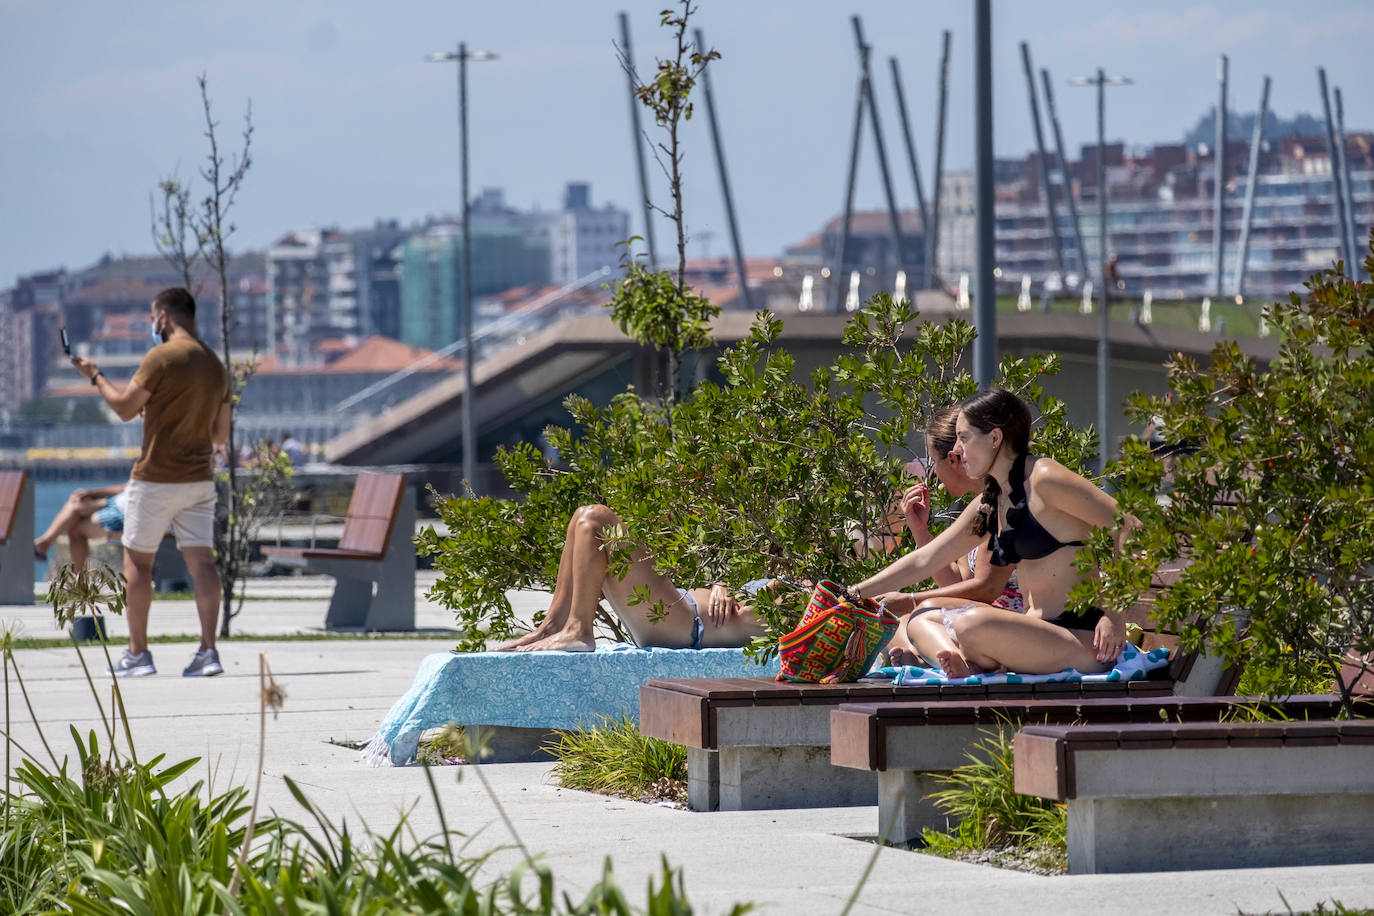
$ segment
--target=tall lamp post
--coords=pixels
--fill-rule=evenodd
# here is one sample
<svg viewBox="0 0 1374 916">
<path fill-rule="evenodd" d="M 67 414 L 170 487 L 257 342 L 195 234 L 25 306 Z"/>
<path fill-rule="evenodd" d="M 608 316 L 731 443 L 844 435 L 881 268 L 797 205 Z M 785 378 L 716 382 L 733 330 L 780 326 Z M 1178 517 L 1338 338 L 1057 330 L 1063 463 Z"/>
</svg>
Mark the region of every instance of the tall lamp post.
<svg viewBox="0 0 1374 916">
<path fill-rule="evenodd" d="M 465 43 L 460 42 L 456 52 L 437 52 L 429 55 L 426 61 L 437 63 L 456 61 L 458 65 L 458 111 L 460 135 L 462 216 L 462 281 L 460 285 L 460 311 L 463 317 L 464 341 L 464 371 L 465 383 L 461 417 L 463 448 L 463 474 L 469 489 L 476 488 L 476 446 L 473 415 L 474 385 L 473 361 L 474 355 L 472 336 L 473 322 L 471 299 L 471 244 L 469 210 L 467 103 L 466 84 L 466 65 L 468 60 L 478 61 L 493 60 L 498 57 L 495 53 L 483 51 L 468 51 Z"/>
<path fill-rule="evenodd" d="M 1106 273 L 1108 254 L 1107 208 L 1107 186 L 1105 172 L 1105 87 L 1109 85 L 1126 85 L 1132 82 L 1129 78 L 1116 76 L 1108 77 L 1100 67 L 1095 76 L 1070 79 L 1070 86 L 1097 86 L 1097 160 L 1099 231 L 1099 278 L 1100 282 L 1098 336 L 1098 359 L 1097 374 L 1098 390 L 1099 472 L 1104 472 L 1109 458 L 1109 375 L 1110 353 L 1108 311 L 1108 284 Z"/>
</svg>

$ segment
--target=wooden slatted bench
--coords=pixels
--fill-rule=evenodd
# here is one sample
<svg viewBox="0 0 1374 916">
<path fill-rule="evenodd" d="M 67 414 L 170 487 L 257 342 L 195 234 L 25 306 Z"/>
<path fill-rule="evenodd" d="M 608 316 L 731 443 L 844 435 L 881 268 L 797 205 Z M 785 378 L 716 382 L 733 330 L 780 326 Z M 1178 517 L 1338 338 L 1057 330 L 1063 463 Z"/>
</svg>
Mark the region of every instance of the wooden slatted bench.
<svg viewBox="0 0 1374 916">
<path fill-rule="evenodd" d="M 880 681 L 830 685 L 779 683 L 767 678 L 712 680 L 649 680 L 640 690 L 640 732 L 688 747 L 688 805 L 695 810 L 734 810 L 874 804 L 879 783 L 875 774 L 831 765 L 830 711 L 844 703 L 905 700 L 968 701 L 1021 699 L 1110 698 L 1161 696 L 1213 696 L 1233 693 L 1240 674 L 1215 656 L 1175 653 L 1166 672 L 1154 672 L 1149 679 L 1120 683 L 1066 683 L 897 687 Z M 1147 626 L 1154 601 L 1152 592 L 1126 614 L 1127 621 Z M 1175 637 L 1146 629 L 1141 649 L 1174 648 Z M 1168 574 L 1156 585 L 1167 588 Z"/>
<path fill-rule="evenodd" d="M 900 702 L 844 704 L 831 712 L 831 761 L 834 766 L 878 774 L 879 837 L 898 845 L 917 839 L 925 828 L 947 829 L 945 816 L 927 796 L 943 787 L 939 776 L 967 763 L 973 747 L 995 729 L 1032 724 L 1159 723 L 1163 720 L 1215 722 L 1246 707 L 1258 707 L 1291 719 L 1333 719 L 1340 710 L 1340 699 L 1333 695 L 1304 695 L 1273 702 L 1243 697 L 1182 697 L 1176 696 L 994 700 L 979 702 Z M 1374 700 L 1366 704 L 1367 714 L 1374 715 Z"/>
<path fill-rule="evenodd" d="M 29 484 L 26 470 L 0 471 L 0 605 L 32 605 L 34 601 L 35 572 L 33 546 L 35 522 L 33 488 Z"/>
<path fill-rule="evenodd" d="M 264 546 L 263 553 L 275 562 L 288 566 L 307 567 L 337 579 L 324 624 L 328 629 L 357 628 L 368 630 L 413 630 L 415 626 L 414 599 L 416 561 L 413 543 L 416 514 L 415 500 L 402 473 L 361 472 L 358 477 L 348 507 L 343 532 L 336 548 Z"/>
<path fill-rule="evenodd" d="M 1069 871 L 1087 873 L 1334 864 L 1374 861 L 1374 719 L 1338 721 L 1027 726 L 1014 738 L 1015 784 L 1017 792 L 1063 801 L 1067 809 Z"/>
<path fill-rule="evenodd" d="M 1177 683 L 1168 677 L 1115 683 L 1052 683 L 1024 685 L 897 686 L 881 681 L 826 685 L 778 682 L 764 677 L 715 679 L 650 679 L 640 689 L 640 731 L 688 747 L 689 806 L 695 810 L 731 810 L 873 804 L 877 790 L 876 775 L 832 767 L 830 760 L 830 711 L 843 703 L 912 700 L 960 701 L 1022 698 L 1137 697 L 1164 696 L 1173 693 Z"/>
</svg>

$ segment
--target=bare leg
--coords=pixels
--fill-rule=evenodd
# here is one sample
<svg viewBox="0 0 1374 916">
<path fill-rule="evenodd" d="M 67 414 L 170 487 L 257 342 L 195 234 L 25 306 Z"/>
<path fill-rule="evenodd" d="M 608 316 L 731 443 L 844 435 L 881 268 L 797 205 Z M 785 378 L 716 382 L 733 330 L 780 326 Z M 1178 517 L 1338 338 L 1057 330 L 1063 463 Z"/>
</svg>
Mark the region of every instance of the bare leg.
<svg viewBox="0 0 1374 916">
<path fill-rule="evenodd" d="M 98 497 L 88 497 L 84 499 L 73 493 L 56 515 L 47 530 L 34 541 L 34 548 L 36 552 L 45 556 L 59 537 L 64 534 L 70 534 L 74 528 L 91 517 L 96 512 L 105 506 L 106 499 Z M 84 568 L 84 562 L 78 568 Z"/>
<path fill-rule="evenodd" d="M 219 603 L 222 596 L 220 579 L 211 547 L 185 547 L 181 552 L 192 580 L 201 634 L 199 650 L 214 649 L 219 610 Z"/>
<path fill-rule="evenodd" d="M 147 650 L 147 628 L 153 588 L 152 577 L 153 553 L 138 552 L 125 547 L 124 554 L 124 569 L 126 581 L 126 600 L 125 615 L 130 637 L 129 652 L 135 655 Z"/>
<path fill-rule="evenodd" d="M 933 599 L 922 604 L 912 616 L 907 628 L 909 639 L 925 659 L 933 660 L 948 677 L 958 678 L 982 673 L 984 669 L 969 662 L 959 644 L 951 635 L 944 621 L 944 610 L 957 608 L 980 607 L 984 606 L 964 599 Z"/>
<path fill-rule="evenodd" d="M 493 651 L 512 651 L 530 643 L 541 640 L 561 630 L 566 624 L 570 605 L 569 594 L 572 586 L 574 558 L 577 548 L 577 536 L 579 519 L 592 507 L 584 506 L 575 511 L 569 523 L 550 606 L 540 624 L 524 636 L 496 647 Z"/>
<path fill-rule="evenodd" d="M 590 651 L 594 649 L 593 623 L 609 567 L 609 557 L 603 547 L 602 531 L 621 522 L 620 517 L 607 506 L 589 505 L 578 508 L 571 520 L 553 603 L 545 621 L 550 624 L 545 633 L 516 647 L 516 651 L 558 650 L 573 651 Z M 638 557 L 643 551 L 640 547 L 636 552 L 637 560 L 625 580 L 632 587 L 644 581 Z"/>
<path fill-rule="evenodd" d="M 989 606 L 981 606 L 957 618 L 954 624 L 956 638 L 968 662 L 988 670 L 1003 667 L 1024 674 L 1052 673 L 1072 667 L 1084 673 L 1097 673 L 1110 669 L 1111 663 L 1098 663 L 1092 644 L 1093 631 L 1070 630 L 1047 623 L 1044 619 Z"/>
<path fill-rule="evenodd" d="M 85 570 L 89 555 L 89 541 L 93 539 L 101 539 L 109 537 L 111 533 L 93 521 L 86 519 L 71 527 L 67 533 L 69 544 L 70 562 L 78 570 Z"/>
</svg>

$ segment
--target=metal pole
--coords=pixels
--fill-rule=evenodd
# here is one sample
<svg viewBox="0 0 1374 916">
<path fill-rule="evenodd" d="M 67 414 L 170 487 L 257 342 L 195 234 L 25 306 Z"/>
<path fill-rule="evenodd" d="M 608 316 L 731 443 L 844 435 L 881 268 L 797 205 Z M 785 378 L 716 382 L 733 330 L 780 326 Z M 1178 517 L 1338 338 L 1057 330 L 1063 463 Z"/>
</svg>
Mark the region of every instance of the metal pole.
<svg viewBox="0 0 1374 916">
<path fill-rule="evenodd" d="M 995 269 L 995 242 L 992 69 L 991 0 L 976 0 L 974 17 L 975 61 L 976 283 L 974 305 L 974 323 L 978 333 L 973 345 L 974 379 L 981 387 L 991 385 L 997 370 L 997 346 Z"/>
<path fill-rule="evenodd" d="M 1218 78 L 1220 86 L 1220 96 L 1216 111 L 1216 147 L 1214 151 L 1215 178 L 1213 236 L 1213 262 L 1215 274 L 1212 294 L 1218 297 L 1222 296 L 1225 222 L 1226 145 L 1227 141 L 1227 96 L 1229 68 L 1227 55 L 1220 55 L 1218 67 Z"/>
<path fill-rule="evenodd" d="M 935 288 L 939 280 L 938 251 L 943 172 L 944 145 L 948 92 L 948 77 L 951 37 L 950 31 L 944 30 L 942 40 L 942 50 L 939 74 L 938 106 L 936 132 L 936 149 L 933 200 L 931 210 L 931 229 L 926 240 L 926 276 L 928 287 Z"/>
<path fill-rule="evenodd" d="M 1105 73 L 1100 67 L 1097 72 L 1098 97 L 1097 102 L 1097 169 L 1098 173 L 1100 296 L 1098 323 L 1098 365 L 1097 370 L 1098 388 L 1099 472 L 1104 471 L 1109 457 L 1109 378 L 1110 352 L 1107 279 L 1105 273 L 1108 253 L 1107 206 L 1107 185 L 1105 171 Z"/>
<path fill-rule="evenodd" d="M 1067 286 L 1062 248 L 1050 176 L 1050 168 L 1046 151 L 1028 43 L 1023 41 L 1020 47 L 1027 84 L 1031 114 L 1039 156 L 1042 185 L 1046 200 L 1047 219 L 1051 233 L 1054 254 L 1062 288 Z"/>
<path fill-rule="evenodd" d="M 878 110 L 873 92 L 869 62 L 871 47 L 864 40 L 860 16 L 852 15 L 851 21 L 859 51 L 861 70 L 861 83 L 870 116 L 888 211 L 893 239 L 895 268 L 901 271 L 903 264 L 903 248 L 900 218 L 895 202 Z"/>
<path fill-rule="evenodd" d="M 735 211 L 714 103 L 708 63 L 702 70 L 703 88 L 708 118 L 716 159 L 742 297 L 746 307 L 752 310 L 752 306 Z M 696 29 L 694 33 L 698 54 L 705 55 L 706 47 L 701 29 Z"/>
<path fill-rule="evenodd" d="M 625 68 L 628 83 L 633 142 L 644 217 L 644 236 L 651 268 L 656 267 L 657 263 L 652 211 L 643 146 L 644 142 L 640 119 L 639 103 L 636 92 L 637 84 L 633 63 L 628 15 L 623 11 L 618 14 Z"/>
<path fill-rule="evenodd" d="M 1242 222 L 1236 271 L 1236 295 L 1238 300 L 1244 297 L 1250 233 L 1253 216 L 1253 207 L 1258 180 L 1260 151 L 1263 141 L 1267 116 L 1267 106 L 1271 83 L 1270 77 L 1266 75 L 1263 80 L 1262 91 L 1256 122 L 1253 129 L 1249 156 L 1247 189 L 1243 207 Z"/>
<path fill-rule="evenodd" d="M 1354 193 L 1345 141 L 1342 92 L 1339 87 L 1333 87 L 1335 105 L 1336 135 L 1345 201 L 1346 222 L 1349 233 L 1349 259 L 1347 265 L 1347 274 L 1353 279 L 1359 279 L 1361 240 L 1356 224 L 1354 213 Z"/>
<path fill-rule="evenodd" d="M 1350 233 L 1346 223 L 1346 215 L 1345 200 L 1337 157 L 1337 145 L 1325 71 L 1323 67 L 1318 67 L 1318 76 L 1324 109 L 1329 158 L 1331 167 L 1333 198 L 1337 219 L 1338 243 L 1336 247 L 1338 258 L 1344 259 Z"/>
<path fill-rule="evenodd" d="M 476 447 L 473 412 L 475 391 L 473 365 L 475 358 L 472 342 L 471 273 L 471 244 L 470 221 L 466 71 L 467 53 L 465 43 L 460 43 L 458 54 L 461 161 L 462 225 L 462 276 L 460 309 L 463 317 L 464 339 L 464 373 L 465 385 L 462 406 L 463 474 L 469 488 L 476 490 Z"/>
<path fill-rule="evenodd" d="M 1066 200 L 1068 204 L 1078 252 L 1081 279 L 1086 280 L 1089 276 L 1089 265 L 1075 198 L 1069 173 L 1060 123 L 1057 115 L 1050 75 L 1046 67 L 1040 70 L 1046 101 L 1046 110 L 1053 129 Z"/>
<path fill-rule="evenodd" d="M 908 161 L 914 184 L 920 218 L 920 223 L 923 235 L 929 232 L 930 216 L 922 184 L 913 140 L 897 57 L 890 57 L 889 61 L 893 79 Z M 919 284 L 913 283 L 911 288 L 924 288 L 928 283 L 928 278 L 922 277 Z"/>
<path fill-rule="evenodd" d="M 857 165 L 859 153 L 865 104 L 864 82 L 861 77 L 857 96 L 847 181 L 846 200 L 843 221 L 838 265 L 831 277 L 833 290 L 832 304 L 835 312 L 843 312 L 843 299 L 848 283 L 845 273 L 848 263 Z"/>
</svg>

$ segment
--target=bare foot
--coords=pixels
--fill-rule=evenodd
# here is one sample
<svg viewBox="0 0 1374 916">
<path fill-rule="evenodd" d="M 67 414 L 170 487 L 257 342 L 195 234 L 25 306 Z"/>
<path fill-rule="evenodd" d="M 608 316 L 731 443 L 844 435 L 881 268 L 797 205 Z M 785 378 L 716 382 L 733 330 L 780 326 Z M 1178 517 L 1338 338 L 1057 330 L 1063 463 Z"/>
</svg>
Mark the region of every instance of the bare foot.
<svg viewBox="0 0 1374 916">
<path fill-rule="evenodd" d="M 546 611 L 544 618 L 533 630 L 525 635 L 496 647 L 490 651 L 502 652 L 517 651 L 521 647 L 549 637 L 561 628 L 561 623 L 551 611 Z"/>
<path fill-rule="evenodd" d="M 948 678 L 961 678 L 983 673 L 981 669 L 969 662 L 957 651 L 944 650 L 937 653 L 937 663 Z"/>
<path fill-rule="evenodd" d="M 595 650 L 595 640 L 590 636 L 583 636 L 564 630 L 537 641 L 527 643 L 514 650 L 518 652 L 551 651 L 551 650 L 581 652 L 590 652 Z"/>
<path fill-rule="evenodd" d="M 892 648 L 889 653 L 889 658 L 891 665 L 895 667 L 910 666 L 918 666 L 923 665 L 923 661 L 918 654 L 913 651 L 903 648 Z"/>
</svg>

